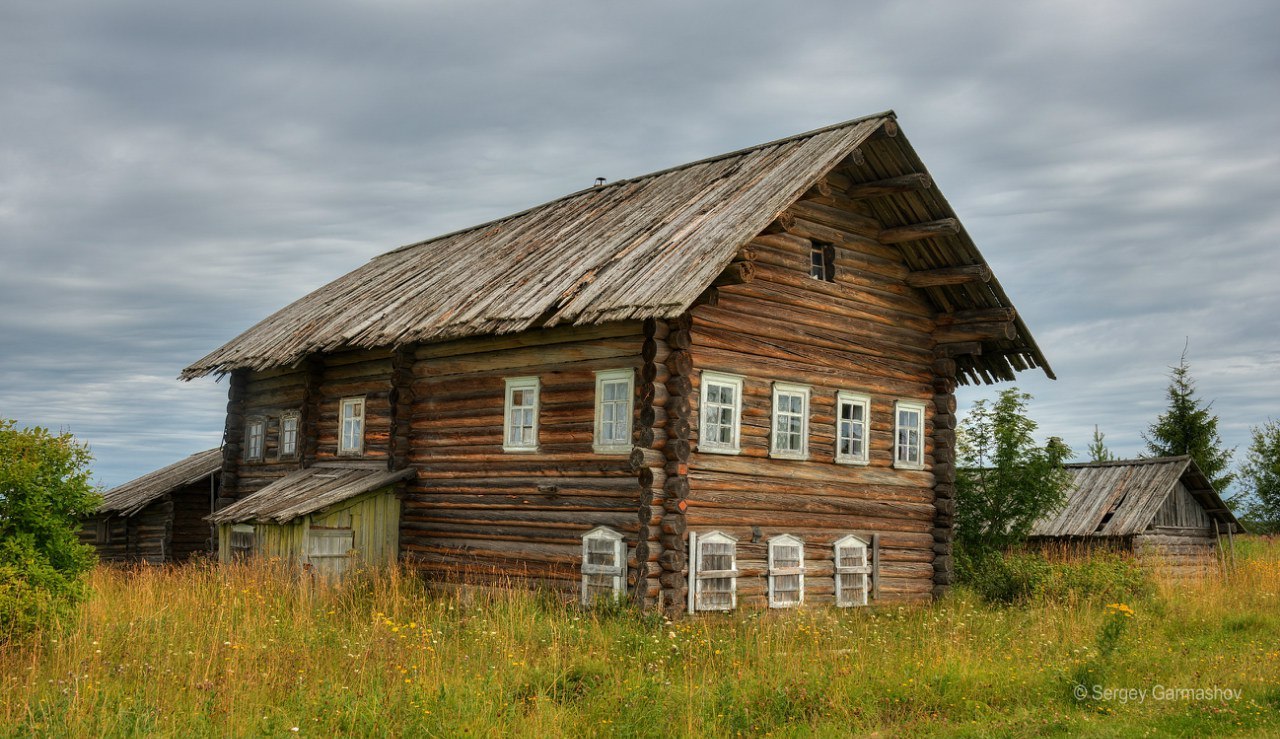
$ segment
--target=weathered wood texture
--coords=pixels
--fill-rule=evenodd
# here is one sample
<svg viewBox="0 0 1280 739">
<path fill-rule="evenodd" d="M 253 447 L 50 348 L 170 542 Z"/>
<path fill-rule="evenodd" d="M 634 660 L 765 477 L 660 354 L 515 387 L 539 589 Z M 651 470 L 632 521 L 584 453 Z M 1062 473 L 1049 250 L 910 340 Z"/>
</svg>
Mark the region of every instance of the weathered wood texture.
<svg viewBox="0 0 1280 739">
<path fill-rule="evenodd" d="M 408 462 L 419 471 L 416 479 L 408 480 L 401 526 L 402 558 L 431 578 L 473 580 L 503 576 L 536 580 L 576 594 L 580 582 L 581 536 L 598 525 L 608 526 L 623 534 L 628 552 L 628 588 L 649 602 L 656 598 L 657 566 L 649 564 L 651 528 L 639 519 L 646 454 L 598 454 L 593 451 L 596 370 L 637 369 L 637 394 L 646 387 L 644 353 L 656 355 L 658 347 L 648 347 L 641 322 L 621 322 L 581 328 L 565 327 L 501 337 L 481 337 L 419 346 L 414 355 L 412 415 Z M 537 452 L 503 452 L 504 377 L 536 376 L 540 377 L 538 445 Z M 633 401 L 633 433 L 640 434 L 640 405 Z M 656 442 L 657 428 L 652 420 L 646 427 Z"/>
<path fill-rule="evenodd" d="M 780 220 L 781 232 L 758 237 L 750 243 L 759 264 L 749 285 L 718 287 L 718 303 L 691 308 L 691 392 L 688 399 L 690 438 L 697 449 L 702 372 L 720 372 L 743 376 L 741 452 L 735 456 L 694 450 L 689 460 L 687 528 L 699 532 L 721 531 L 738 538 L 739 604 L 744 607 L 767 605 L 767 540 L 774 535 L 791 534 L 803 538 L 806 552 L 806 603 L 829 602 L 834 596 L 832 542 L 847 534 L 880 534 L 879 599 L 886 602 L 929 599 L 934 592 L 936 539 L 934 402 L 936 378 L 933 353 L 934 309 L 904 281 L 909 271 L 898 250 L 877 242 L 878 221 L 840 206 L 840 181 L 829 177 L 830 195 L 819 195 L 829 206 L 802 201 Z M 770 458 L 773 382 L 810 385 L 808 458 L 802 461 Z M 838 390 L 869 395 L 869 465 L 835 464 Z M 894 405 L 896 400 L 925 403 L 924 470 L 893 468 Z M 836 245 L 834 282 L 810 277 L 810 251 L 818 240 Z"/>
<path fill-rule="evenodd" d="M 229 479 L 225 467 L 223 475 L 223 497 L 239 500 L 255 492 L 275 480 L 300 467 L 300 453 L 281 458 L 279 444 L 281 416 L 287 412 L 302 413 L 306 394 L 307 369 L 304 365 L 299 368 L 268 370 L 255 372 L 237 371 L 232 378 L 239 421 L 234 427 L 229 415 L 227 431 L 228 442 L 223 452 L 228 464 L 236 473 Z M 244 435 L 247 422 L 260 418 L 265 424 L 264 452 L 262 458 L 257 460 L 245 459 Z M 241 389 L 234 388 L 236 378 L 243 376 Z M 300 423 L 299 445 L 304 437 L 301 426 L 305 425 L 305 420 Z M 233 449 L 230 439 L 234 436 L 236 442 Z"/>
</svg>

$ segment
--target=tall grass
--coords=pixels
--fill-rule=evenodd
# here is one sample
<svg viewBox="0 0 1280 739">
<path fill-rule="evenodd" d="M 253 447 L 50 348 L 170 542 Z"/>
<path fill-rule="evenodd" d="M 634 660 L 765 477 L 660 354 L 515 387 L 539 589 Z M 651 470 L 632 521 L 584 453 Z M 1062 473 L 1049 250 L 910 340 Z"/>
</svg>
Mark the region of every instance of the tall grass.
<svg viewBox="0 0 1280 739">
<path fill-rule="evenodd" d="M 333 587 L 311 585 L 273 564 L 120 569 L 100 567 L 91 576 L 92 595 L 75 622 L 0 649 L 0 732 L 6 735 L 90 736 L 497 735 L 931 735 L 1128 735 L 1280 733 L 1280 545 L 1255 539 L 1229 580 L 1180 585 L 1164 583 L 1131 607 L 1135 614 L 1101 653 L 1099 636 L 1112 618 L 1104 602 L 1043 600 L 1031 605 L 996 607 L 963 590 L 932 606 L 840 610 L 819 608 L 700 617 L 673 623 L 620 608 L 581 612 L 551 596 L 515 589 L 437 592 L 401 571 L 370 573 Z M 1170 687 L 1239 689 L 1241 699 L 1075 700 L 1071 690 L 1081 674 L 1099 676 L 1105 689 Z"/>
</svg>

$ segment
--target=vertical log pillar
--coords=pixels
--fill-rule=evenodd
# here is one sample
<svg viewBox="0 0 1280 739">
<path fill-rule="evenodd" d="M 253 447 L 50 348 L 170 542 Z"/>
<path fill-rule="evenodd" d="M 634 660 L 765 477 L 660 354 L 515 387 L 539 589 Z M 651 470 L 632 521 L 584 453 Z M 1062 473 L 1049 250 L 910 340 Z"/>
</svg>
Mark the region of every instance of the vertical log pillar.
<svg viewBox="0 0 1280 739">
<path fill-rule="evenodd" d="M 305 360 L 304 388 L 301 424 L 301 468 L 308 468 L 314 465 L 318 454 L 319 424 L 321 394 L 320 390 L 324 369 L 323 360 L 317 355 L 312 355 Z"/>
<path fill-rule="evenodd" d="M 223 507 L 239 496 L 239 475 L 243 441 L 245 417 L 244 412 L 249 370 L 245 369 L 232 370 L 229 382 L 227 412 L 223 438 L 222 483 L 222 496 L 215 501 L 215 508 Z"/>
<path fill-rule="evenodd" d="M 649 319 L 644 322 L 644 337 L 641 354 L 642 361 L 636 393 L 636 418 L 634 442 L 637 447 L 662 452 L 668 441 L 666 408 L 668 395 L 665 385 L 669 375 L 665 362 L 670 352 L 667 342 L 669 329 L 665 322 Z M 646 465 L 638 470 L 640 493 L 638 504 L 639 534 L 635 549 L 634 600 L 646 611 L 661 607 L 660 561 L 662 553 L 661 526 L 665 512 L 662 506 L 665 495 L 666 472 L 664 466 Z M 659 455 L 645 455 L 651 460 Z"/>
<path fill-rule="evenodd" d="M 665 613 L 674 618 L 685 611 L 688 591 L 687 575 L 686 510 L 689 491 L 688 476 L 691 394 L 690 316 L 686 314 L 670 322 L 667 343 L 671 350 L 665 364 L 667 372 L 666 391 L 667 438 L 663 450 L 666 461 L 660 539 L 662 553 L 659 558 L 662 607 Z"/>
<path fill-rule="evenodd" d="M 395 351 L 392 360 L 389 397 L 390 421 L 390 438 L 388 464 L 390 470 L 400 470 L 408 467 L 413 396 L 413 352 L 411 348 L 401 347 Z"/>
<path fill-rule="evenodd" d="M 955 433 L 956 403 L 954 392 L 956 385 L 954 363 L 939 362 L 935 364 L 934 397 L 935 412 L 934 423 L 934 479 L 935 514 L 933 523 L 934 555 L 933 597 L 937 599 L 943 596 L 954 582 L 954 565 L 952 553 L 954 530 Z"/>
</svg>

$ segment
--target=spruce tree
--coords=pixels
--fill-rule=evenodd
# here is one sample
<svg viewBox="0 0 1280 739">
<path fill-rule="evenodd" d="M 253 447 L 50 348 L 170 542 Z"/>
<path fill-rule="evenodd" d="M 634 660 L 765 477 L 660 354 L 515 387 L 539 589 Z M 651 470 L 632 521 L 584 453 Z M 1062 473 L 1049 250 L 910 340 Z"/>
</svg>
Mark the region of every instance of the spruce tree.
<svg viewBox="0 0 1280 739">
<path fill-rule="evenodd" d="M 1105 434 L 1099 431 L 1098 425 L 1095 425 L 1092 441 L 1088 448 L 1089 459 L 1092 463 L 1114 461 L 1117 457 L 1108 449 L 1104 442 Z"/>
<path fill-rule="evenodd" d="M 1234 480 L 1236 474 L 1228 470 L 1234 449 L 1224 449 L 1218 430 L 1218 417 L 1210 412 L 1212 403 L 1204 404 L 1196 397 L 1195 386 L 1184 349 L 1178 366 L 1171 368 L 1170 382 L 1167 393 L 1169 404 L 1167 411 L 1159 416 L 1143 436 L 1150 454 L 1157 457 L 1190 455 L 1218 492 L 1223 492 Z"/>
<path fill-rule="evenodd" d="M 1257 533 L 1280 533 L 1280 422 L 1268 420 L 1263 426 L 1251 428 L 1251 442 L 1241 469 L 1242 492 L 1230 501 L 1247 519 L 1247 524 L 1251 530 Z"/>
</svg>

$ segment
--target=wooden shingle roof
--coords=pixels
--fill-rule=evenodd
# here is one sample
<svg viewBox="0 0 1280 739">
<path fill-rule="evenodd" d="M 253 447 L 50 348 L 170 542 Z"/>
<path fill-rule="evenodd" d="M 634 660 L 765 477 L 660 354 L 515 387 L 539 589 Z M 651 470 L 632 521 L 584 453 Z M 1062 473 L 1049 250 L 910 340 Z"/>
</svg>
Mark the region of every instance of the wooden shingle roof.
<svg viewBox="0 0 1280 739">
<path fill-rule="evenodd" d="M 103 501 L 96 512 L 100 514 L 113 513 L 125 516 L 132 516 L 156 499 L 166 494 L 219 473 L 222 466 L 222 452 L 219 447 L 194 454 L 186 458 L 107 491 L 103 495 Z"/>
<path fill-rule="evenodd" d="M 390 251 L 276 312 L 184 370 L 182 380 L 244 368 L 258 370 L 295 364 L 310 354 L 355 348 L 394 347 L 474 335 L 511 333 L 539 327 L 680 316 L 731 261 L 740 246 L 761 231 L 819 180 L 888 125 L 897 133 L 894 113 L 885 112 L 650 174 L 584 190 L 507 217 Z M 1012 379 L 1015 371 L 1040 366 L 1052 378 L 1052 371 L 1019 317 L 1015 338 L 992 341 L 981 354 L 957 357 L 961 380 L 983 382 Z M 912 270 L 985 264 L 963 228 L 901 246 L 905 261 Z M 875 209 L 885 228 L 955 218 L 948 204 L 935 189 L 876 198 Z M 941 312 L 1013 307 L 995 278 L 985 282 L 921 288 Z M 877 136 L 876 147 L 867 147 L 863 174 L 868 182 L 926 170 L 903 135 Z"/>
<path fill-rule="evenodd" d="M 1229 530 L 1243 531 L 1238 522 L 1191 457 L 1183 455 L 1174 457 L 1114 461 L 1097 463 L 1066 465 L 1074 483 L 1064 508 L 1037 521 L 1030 535 L 1037 537 L 1117 537 L 1142 533 L 1151 523 L 1180 480 L 1213 519 L 1218 521 L 1224 533 Z"/>
<path fill-rule="evenodd" d="M 268 485 L 255 493 L 212 514 L 208 519 L 214 524 L 252 522 L 282 524 L 362 494 L 383 488 L 416 474 L 414 469 L 389 471 L 382 467 L 365 467 L 323 464 L 296 471 Z"/>
</svg>

